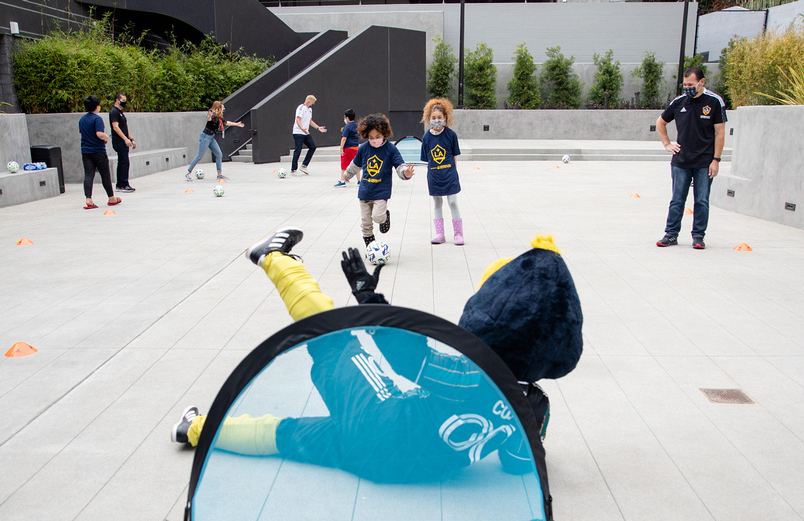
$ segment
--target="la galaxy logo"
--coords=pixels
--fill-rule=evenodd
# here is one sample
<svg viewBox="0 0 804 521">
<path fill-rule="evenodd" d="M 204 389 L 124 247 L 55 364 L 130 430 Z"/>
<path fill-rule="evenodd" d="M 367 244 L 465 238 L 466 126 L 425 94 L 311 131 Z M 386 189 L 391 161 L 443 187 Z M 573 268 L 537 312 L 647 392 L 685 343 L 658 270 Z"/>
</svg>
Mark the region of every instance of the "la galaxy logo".
<svg viewBox="0 0 804 521">
<path fill-rule="evenodd" d="M 707 105 L 703 107 L 702 111 L 704 115 L 709 115 L 710 111 L 711 111 L 711 107 Z"/>
<path fill-rule="evenodd" d="M 367 167 L 366 169 L 369 176 L 373 177 L 377 175 L 382 169 L 383 161 L 375 155 L 367 159 Z"/>
<path fill-rule="evenodd" d="M 433 159 L 436 163 L 441 164 L 444 160 L 446 156 L 446 151 L 439 145 L 431 149 L 431 155 Z"/>
</svg>

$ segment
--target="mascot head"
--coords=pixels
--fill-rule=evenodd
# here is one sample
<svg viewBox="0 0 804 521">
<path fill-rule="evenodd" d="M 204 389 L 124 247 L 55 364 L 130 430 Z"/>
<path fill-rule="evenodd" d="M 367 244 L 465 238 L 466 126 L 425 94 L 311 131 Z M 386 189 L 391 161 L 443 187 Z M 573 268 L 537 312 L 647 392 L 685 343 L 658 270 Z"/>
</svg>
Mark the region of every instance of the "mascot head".
<svg viewBox="0 0 804 521">
<path fill-rule="evenodd" d="M 569 270 L 550 236 L 538 236 L 531 243 L 532 249 L 513 259 L 502 259 L 492 264 L 483 275 L 478 291 L 466 303 L 459 325 L 484 340 L 503 360 L 519 380 L 533 382 L 543 378 L 555 379 L 565 375 L 574 369 L 582 353 L 582 313 L 579 299 Z"/>
</svg>

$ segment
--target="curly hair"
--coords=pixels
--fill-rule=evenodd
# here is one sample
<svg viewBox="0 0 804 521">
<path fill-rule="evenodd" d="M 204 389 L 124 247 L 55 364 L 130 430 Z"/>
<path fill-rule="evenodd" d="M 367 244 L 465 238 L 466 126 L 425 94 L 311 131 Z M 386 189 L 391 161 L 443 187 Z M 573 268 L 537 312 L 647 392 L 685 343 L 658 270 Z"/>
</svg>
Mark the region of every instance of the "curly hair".
<svg viewBox="0 0 804 521">
<path fill-rule="evenodd" d="M 215 116 L 222 119 L 222 113 L 223 105 L 221 101 L 217 100 L 213 102 L 213 103 L 210 110 Z"/>
<path fill-rule="evenodd" d="M 386 140 L 392 135 L 392 129 L 388 119 L 384 114 L 378 113 L 367 115 L 361 120 L 357 129 L 358 134 L 364 139 L 368 139 L 368 135 L 371 130 L 375 129 L 381 133 Z"/>
<path fill-rule="evenodd" d="M 430 121 L 430 117 L 433 111 L 439 111 L 444 115 L 445 121 L 445 125 L 448 127 L 454 126 L 453 109 L 452 103 L 447 98 L 435 98 L 428 101 L 423 110 L 423 116 L 421 122 L 425 124 Z"/>
</svg>

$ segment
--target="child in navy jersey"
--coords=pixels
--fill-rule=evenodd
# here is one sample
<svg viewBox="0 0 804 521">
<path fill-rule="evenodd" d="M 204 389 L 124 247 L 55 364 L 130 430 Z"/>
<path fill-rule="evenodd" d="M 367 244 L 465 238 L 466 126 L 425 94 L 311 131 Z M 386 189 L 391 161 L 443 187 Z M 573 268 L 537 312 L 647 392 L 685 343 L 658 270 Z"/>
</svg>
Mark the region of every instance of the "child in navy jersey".
<svg viewBox="0 0 804 521">
<path fill-rule="evenodd" d="M 457 135 L 450 127 L 454 125 L 452 104 L 447 98 L 436 98 L 429 101 L 424 107 L 422 122 L 429 126 L 422 139 L 421 160 L 428 162 L 428 172 L 427 176 L 429 193 L 434 199 L 434 222 L 436 234 L 431 240 L 432 244 L 445 243 L 445 238 L 442 206 L 445 195 L 451 212 L 454 234 L 454 245 L 464 245 L 462 221 L 457 203 L 457 195 L 461 189 L 455 160 L 460 153 Z"/>
<path fill-rule="evenodd" d="M 360 203 L 362 232 L 365 246 L 376 240 L 373 232 L 374 223 L 378 223 L 381 234 L 390 230 L 390 213 L 386 206 L 391 196 L 393 170 L 402 180 L 409 180 L 414 174 L 413 165 L 406 165 L 398 149 L 388 139 L 392 134 L 391 124 L 384 114 L 370 114 L 361 120 L 357 130 L 358 134 L 367 141 L 360 145 L 356 155 L 344 174 L 344 180 L 348 181 L 362 170 L 359 186 L 358 197 Z"/>
</svg>

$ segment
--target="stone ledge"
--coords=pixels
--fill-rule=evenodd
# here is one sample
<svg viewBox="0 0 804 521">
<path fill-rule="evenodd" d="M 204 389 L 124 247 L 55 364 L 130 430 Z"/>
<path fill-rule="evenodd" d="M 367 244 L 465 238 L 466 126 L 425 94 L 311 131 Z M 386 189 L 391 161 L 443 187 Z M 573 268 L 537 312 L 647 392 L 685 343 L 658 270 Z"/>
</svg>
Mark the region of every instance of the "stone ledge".
<svg viewBox="0 0 804 521">
<path fill-rule="evenodd" d="M 7 173 L 0 173 L 0 207 L 10 206 L 60 195 L 58 173 L 57 168 L 48 168 L 43 170 L 29 171 L 21 171 L 15 174 Z"/>
</svg>

